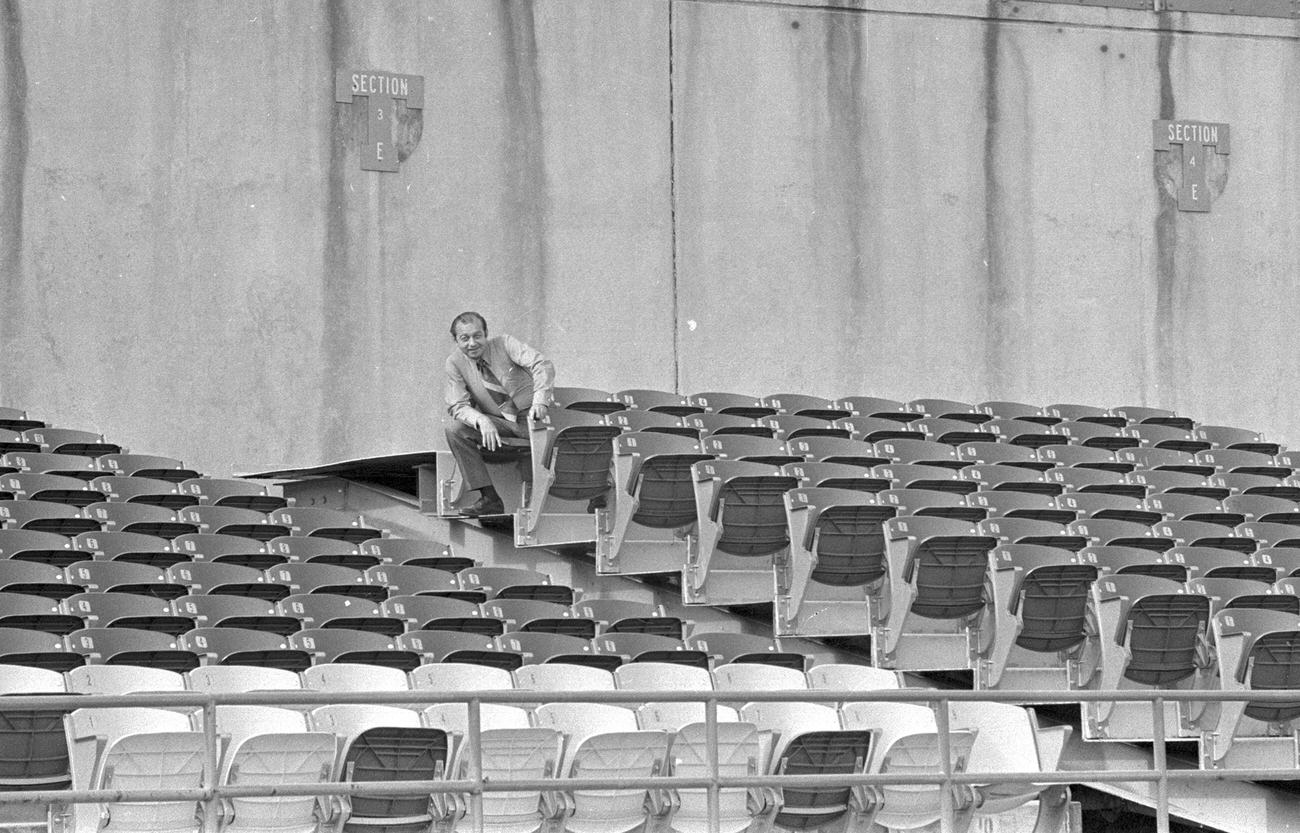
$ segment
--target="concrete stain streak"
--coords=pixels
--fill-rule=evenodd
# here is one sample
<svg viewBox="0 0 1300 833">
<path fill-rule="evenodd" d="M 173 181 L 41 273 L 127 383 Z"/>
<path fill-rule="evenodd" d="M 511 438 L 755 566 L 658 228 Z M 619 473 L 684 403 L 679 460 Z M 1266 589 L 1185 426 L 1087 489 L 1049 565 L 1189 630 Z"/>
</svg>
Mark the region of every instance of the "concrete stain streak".
<svg viewBox="0 0 1300 833">
<path fill-rule="evenodd" d="M 1 0 L 0 5 L 0 40 L 4 55 L 3 80 L 3 96 L 0 100 L 0 121 L 8 126 L 5 132 L 6 139 L 0 149 L 0 298 L 3 302 L 0 312 L 0 347 L 8 347 L 17 336 L 16 330 L 24 319 L 22 258 L 25 178 L 30 144 L 30 130 L 27 112 L 28 78 L 22 51 L 22 24 L 17 0 Z M 21 373 L 23 362 L 15 362 L 1 382 L 15 383 L 12 373 Z M 0 384 L 11 398 L 14 394 L 6 385 Z"/>
<path fill-rule="evenodd" d="M 353 111 L 364 109 L 358 106 L 337 103 L 332 106 L 328 160 L 326 222 L 322 271 L 322 319 L 325 323 L 321 334 L 321 382 L 322 400 L 319 408 L 321 449 L 325 458 L 343 452 L 347 441 L 349 391 L 345 380 L 353 378 L 347 370 L 350 362 L 350 345 L 356 337 L 349 325 L 351 301 L 347 212 L 348 198 L 345 168 L 348 158 L 349 133 L 353 133 Z M 330 74 L 348 65 L 347 34 L 350 30 L 342 0 L 331 0 L 325 12 Z M 325 80 L 331 87 L 331 99 L 333 77 Z"/>
<path fill-rule="evenodd" d="M 1006 232 L 1001 213 L 1005 196 L 997 165 L 997 155 L 1001 123 L 999 95 L 999 43 L 998 0 L 988 0 L 987 12 L 989 20 L 984 26 L 983 43 L 985 132 L 983 146 L 983 163 L 985 206 L 985 246 L 986 278 L 984 296 L 986 328 L 985 335 L 985 391 L 1000 390 L 1005 385 L 1002 376 L 1004 370 L 1003 353 L 1009 336 L 1006 305 L 1009 295 L 1002 248 Z"/>
<path fill-rule="evenodd" d="M 1153 154 L 1153 177 L 1158 203 L 1155 225 L 1156 267 L 1156 296 L 1154 357 L 1144 356 L 1142 368 L 1142 404 L 1171 401 L 1175 391 L 1170 389 L 1174 371 L 1173 363 L 1176 335 L 1174 300 L 1177 275 L 1178 217 L 1176 195 L 1167 190 L 1162 180 L 1159 154 Z M 1162 27 L 1157 43 L 1157 67 L 1159 78 L 1159 120 L 1174 119 L 1176 110 L 1170 65 L 1175 35 L 1166 29 L 1172 15 L 1164 11 L 1160 16 Z"/>
<path fill-rule="evenodd" d="M 668 91 L 668 154 L 671 266 L 671 277 L 673 353 L 672 360 L 673 367 L 674 391 L 682 394 L 680 312 L 678 262 L 677 198 L 676 185 L 676 137 L 674 67 L 674 1 L 670 0 L 667 7 L 667 69 Z"/>
<path fill-rule="evenodd" d="M 534 4 L 500 0 L 498 12 L 504 72 L 504 96 L 506 143 L 503 164 L 506 174 L 505 192 L 507 224 L 516 255 L 510 261 L 520 270 L 516 276 L 519 292 L 515 299 L 517 321 L 544 344 L 547 333 L 547 295 L 546 280 L 549 268 L 546 241 L 548 202 L 544 152 L 543 120 Z"/>
</svg>

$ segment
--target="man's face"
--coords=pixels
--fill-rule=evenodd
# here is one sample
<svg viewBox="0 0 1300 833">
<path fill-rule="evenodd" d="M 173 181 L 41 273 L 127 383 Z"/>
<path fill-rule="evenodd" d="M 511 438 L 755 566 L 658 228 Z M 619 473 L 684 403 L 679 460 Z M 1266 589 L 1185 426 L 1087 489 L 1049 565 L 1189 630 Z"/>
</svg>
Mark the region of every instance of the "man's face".
<svg viewBox="0 0 1300 833">
<path fill-rule="evenodd" d="M 477 361 L 484 353 L 487 336 L 483 326 L 476 321 L 456 323 L 454 336 L 456 344 L 463 354 L 473 361 Z"/>
</svg>

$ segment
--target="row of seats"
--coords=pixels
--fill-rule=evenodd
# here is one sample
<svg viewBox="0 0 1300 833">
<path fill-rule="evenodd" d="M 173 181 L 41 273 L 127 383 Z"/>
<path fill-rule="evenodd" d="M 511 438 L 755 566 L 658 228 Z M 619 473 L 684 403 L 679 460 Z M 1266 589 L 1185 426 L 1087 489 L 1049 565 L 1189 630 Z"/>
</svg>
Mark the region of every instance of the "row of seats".
<svg viewBox="0 0 1300 833">
<path fill-rule="evenodd" d="M 381 706 L 324 706 L 307 711 L 253 706 L 217 706 L 215 726 L 223 747 L 218 762 L 220 784 L 326 783 L 332 780 L 435 780 L 467 776 L 467 707 L 445 703 L 404 708 Z M 649 703 L 637 706 L 547 702 L 531 707 L 484 704 L 477 756 L 488 782 L 523 778 L 608 777 L 640 782 L 658 775 L 707 776 L 709 759 L 702 703 Z M 220 829 L 279 829 L 291 820 L 305 830 L 329 820 L 426 826 L 435 819 L 454 828 L 531 832 L 562 818 L 567 829 L 623 833 L 657 821 L 685 831 L 707 830 L 707 799 L 702 789 L 660 790 L 646 785 L 604 792 L 583 790 L 484 792 L 481 818 L 473 818 L 467 796 L 432 794 L 335 800 L 306 798 L 230 799 L 219 810 Z M 942 763 L 935 713 L 924 704 L 742 702 L 718 708 L 718 768 L 724 778 L 769 773 L 833 776 L 854 773 L 937 773 Z M 63 739 L 49 713 L 29 715 L 34 743 L 48 746 L 41 762 L 46 779 L 82 788 L 191 787 L 203 783 L 202 733 L 199 714 L 133 708 L 75 710 L 63 718 Z M 912 828 L 937 822 L 945 799 L 941 787 L 911 784 L 877 787 L 726 788 L 720 797 L 722 831 L 818 828 L 852 815 L 854 824 Z M 799 690 L 812 685 L 897 687 L 897 679 L 861 667 L 833 666 L 761 681 L 682 667 L 645 665 L 621 669 L 601 684 L 565 685 L 566 674 L 527 676 L 471 666 L 445 666 L 441 691 L 502 689 L 692 691 Z M 954 703 L 951 708 L 950 762 L 953 772 L 1055 772 L 1068 729 L 1041 729 L 1031 711 L 1012 706 Z M 4 679 L 6 693 L 71 690 L 92 693 L 159 690 L 246 690 L 251 680 L 236 667 L 198 669 L 182 680 L 163 671 L 124 668 L 75 670 L 64 680 L 48 672 Z M 975 815 L 994 816 L 1039 798 L 1040 830 L 1062 830 L 1067 794 L 1062 788 L 1022 783 L 955 788 L 949 795 L 964 829 Z M 158 829 L 198 829 L 201 808 L 179 802 L 107 806 L 113 820 Z M 568 668 L 567 679 L 583 680 L 593 670 Z M 293 689 L 288 674 L 264 680 Z M 107 680 L 98 686 L 87 681 L 97 673 Z"/>
</svg>

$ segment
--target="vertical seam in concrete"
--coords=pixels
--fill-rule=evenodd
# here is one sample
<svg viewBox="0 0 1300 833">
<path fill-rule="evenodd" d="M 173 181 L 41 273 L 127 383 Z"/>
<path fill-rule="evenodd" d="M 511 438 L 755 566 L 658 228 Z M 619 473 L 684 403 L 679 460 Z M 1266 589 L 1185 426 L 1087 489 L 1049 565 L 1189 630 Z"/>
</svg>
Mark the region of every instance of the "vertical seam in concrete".
<svg viewBox="0 0 1300 833">
<path fill-rule="evenodd" d="M 1153 153 L 1153 176 L 1158 206 L 1155 220 L 1156 272 L 1155 347 L 1154 367 L 1144 365 L 1142 376 L 1142 405 L 1171 401 L 1172 392 L 1163 387 L 1172 377 L 1174 329 L 1173 298 L 1177 267 L 1176 254 L 1178 243 L 1178 214 L 1176 196 L 1166 191 L 1161 176 L 1161 159 Z M 1170 64 L 1174 40 L 1170 12 L 1160 12 L 1158 16 L 1157 66 L 1159 78 L 1159 119 L 1168 120 L 1175 118 L 1176 104 L 1173 89 Z"/>
<path fill-rule="evenodd" d="M 6 65 L 3 103 L 0 114 L 9 125 L 9 140 L 0 151 L 0 201 L 0 279 L 4 287 L 2 295 L 4 302 L 0 323 L 22 321 L 22 258 L 25 178 L 30 141 L 27 111 L 28 79 L 22 52 L 22 36 L 21 19 L 16 0 L 3 0 L 0 10 L 0 26 L 3 30 L 3 50 Z M 7 335 L 0 329 L 0 345 Z"/>
<path fill-rule="evenodd" d="M 349 117 L 358 104 L 342 105 L 335 103 L 331 107 L 324 259 L 322 274 L 322 372 L 321 379 L 322 400 L 319 412 L 321 419 L 321 447 L 325 457 L 343 452 L 347 417 L 340 410 L 347 400 L 337 381 L 347 378 L 348 346 L 351 335 L 342 322 L 349 319 L 347 282 L 349 270 L 347 236 L 345 168 L 348 144 L 346 132 L 355 120 Z M 333 75 L 345 65 L 346 16 L 341 0 L 331 0 L 326 11 L 330 76 L 326 81 L 333 97 Z"/>
<path fill-rule="evenodd" d="M 1002 231 L 998 218 L 1001 190 L 998 174 L 996 155 L 999 137 L 998 58 L 998 44 L 1000 32 L 998 13 L 998 0 L 988 0 L 983 44 L 985 113 L 986 125 L 983 147 L 983 163 L 985 210 L 985 246 L 986 268 L 985 317 L 988 326 L 985 335 L 985 390 L 990 395 L 995 394 L 994 368 L 1001 367 L 1000 356 L 1004 339 L 1004 317 L 998 313 L 998 305 L 1005 302 L 1005 288 L 998 254 Z"/>
<path fill-rule="evenodd" d="M 668 128 L 670 235 L 670 286 L 672 297 L 673 368 L 674 392 L 682 393 L 680 362 L 680 338 L 678 278 L 677 196 L 676 192 L 675 117 L 674 56 L 674 0 L 669 0 L 667 10 Z"/>
</svg>

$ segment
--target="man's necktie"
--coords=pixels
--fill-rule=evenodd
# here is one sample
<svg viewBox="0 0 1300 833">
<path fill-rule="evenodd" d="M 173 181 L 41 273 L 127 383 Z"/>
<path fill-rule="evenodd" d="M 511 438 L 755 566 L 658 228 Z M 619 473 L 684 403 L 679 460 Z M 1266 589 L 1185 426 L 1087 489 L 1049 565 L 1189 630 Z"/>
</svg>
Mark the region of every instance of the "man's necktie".
<svg viewBox="0 0 1300 833">
<path fill-rule="evenodd" d="M 516 419 L 518 415 L 513 402 L 485 359 L 479 359 L 476 363 L 482 378 L 483 384 L 504 418 L 512 421 Z"/>
</svg>

